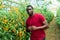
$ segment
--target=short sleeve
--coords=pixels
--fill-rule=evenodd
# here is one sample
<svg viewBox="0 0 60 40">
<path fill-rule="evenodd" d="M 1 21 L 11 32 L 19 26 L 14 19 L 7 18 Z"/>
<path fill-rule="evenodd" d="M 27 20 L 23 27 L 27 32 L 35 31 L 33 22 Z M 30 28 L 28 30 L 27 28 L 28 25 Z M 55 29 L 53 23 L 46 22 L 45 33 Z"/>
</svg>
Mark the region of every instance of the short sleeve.
<svg viewBox="0 0 60 40">
<path fill-rule="evenodd" d="M 44 23 L 42 22 L 46 20 L 44 16 L 41 14 L 39 14 L 39 19 L 42 23 Z"/>
</svg>

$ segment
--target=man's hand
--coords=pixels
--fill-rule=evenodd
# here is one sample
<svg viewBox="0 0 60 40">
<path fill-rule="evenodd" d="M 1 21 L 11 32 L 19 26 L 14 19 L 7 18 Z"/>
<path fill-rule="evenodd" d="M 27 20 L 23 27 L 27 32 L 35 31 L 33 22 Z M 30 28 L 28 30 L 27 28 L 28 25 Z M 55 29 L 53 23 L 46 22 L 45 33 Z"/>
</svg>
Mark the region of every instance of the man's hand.
<svg viewBox="0 0 60 40">
<path fill-rule="evenodd" d="M 32 30 L 32 27 L 30 26 L 27 28 L 30 30 Z"/>
<path fill-rule="evenodd" d="M 29 26 L 29 28 L 27 29 L 32 30 L 36 30 L 38 28 L 35 26 Z"/>
<path fill-rule="evenodd" d="M 37 27 L 36 26 L 32 26 L 32 30 L 37 30 Z"/>
</svg>

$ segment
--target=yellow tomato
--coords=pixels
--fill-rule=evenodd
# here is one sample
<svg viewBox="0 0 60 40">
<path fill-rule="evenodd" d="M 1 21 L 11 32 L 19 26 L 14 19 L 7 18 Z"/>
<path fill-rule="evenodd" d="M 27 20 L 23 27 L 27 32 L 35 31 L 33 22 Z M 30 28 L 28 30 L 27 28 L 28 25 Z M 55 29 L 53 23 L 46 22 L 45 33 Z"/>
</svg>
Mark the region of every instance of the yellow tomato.
<svg viewBox="0 0 60 40">
<path fill-rule="evenodd" d="M 3 31 L 4 30 L 8 31 L 10 29 L 7 27 L 3 27 Z"/>
<path fill-rule="evenodd" d="M 21 38 L 22 34 L 22 31 L 20 31 L 19 33 L 18 31 L 18 36 L 20 36 Z"/>
<path fill-rule="evenodd" d="M 19 24 L 14 25 L 17 27 L 18 25 Z"/>
<path fill-rule="evenodd" d="M 0 6 L 0 9 L 4 8 L 2 7 L 4 6 Z"/>
<path fill-rule="evenodd" d="M 5 25 L 8 21 L 7 20 L 3 20 L 3 22 Z"/>
<path fill-rule="evenodd" d="M 4 6 L 5 5 L 1 4 L 0 8 L 1 10 Z"/>
<path fill-rule="evenodd" d="M 26 32 L 26 29 L 24 29 L 24 32 Z"/>
<path fill-rule="evenodd" d="M 18 11 L 19 10 L 17 7 L 14 9 Z"/>
<path fill-rule="evenodd" d="M 16 29 L 13 29 L 12 32 L 16 32 Z"/>
<path fill-rule="evenodd" d="M 24 26 L 24 22 L 22 20 L 21 22 L 22 26 Z"/>
</svg>

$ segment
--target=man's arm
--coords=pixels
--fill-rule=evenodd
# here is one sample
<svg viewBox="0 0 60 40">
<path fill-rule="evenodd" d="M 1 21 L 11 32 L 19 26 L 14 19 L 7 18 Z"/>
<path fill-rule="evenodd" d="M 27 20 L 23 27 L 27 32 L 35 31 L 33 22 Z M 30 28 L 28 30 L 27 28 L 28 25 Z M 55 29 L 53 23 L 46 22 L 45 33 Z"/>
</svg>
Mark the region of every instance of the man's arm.
<svg viewBox="0 0 60 40">
<path fill-rule="evenodd" d="M 37 29 L 43 29 L 48 28 L 48 24 L 46 20 L 43 22 L 44 25 L 40 27 L 37 27 Z"/>
<path fill-rule="evenodd" d="M 48 24 L 46 20 L 42 23 L 45 25 L 37 27 L 36 26 L 32 26 L 32 30 L 43 29 L 47 29 L 48 27 L 49 29 Z"/>
</svg>

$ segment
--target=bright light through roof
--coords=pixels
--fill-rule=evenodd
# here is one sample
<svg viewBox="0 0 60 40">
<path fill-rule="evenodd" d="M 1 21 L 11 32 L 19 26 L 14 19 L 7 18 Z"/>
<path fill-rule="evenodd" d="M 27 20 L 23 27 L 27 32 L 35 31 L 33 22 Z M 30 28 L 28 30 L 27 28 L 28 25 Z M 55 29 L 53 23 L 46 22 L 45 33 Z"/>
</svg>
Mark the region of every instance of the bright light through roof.
<svg viewBox="0 0 60 40">
<path fill-rule="evenodd" d="M 52 2 L 52 4 L 48 4 L 47 7 L 49 10 L 53 12 L 56 13 L 57 8 L 60 7 L 60 2 L 59 2 L 56 0 L 44 0 L 44 1 L 40 0 L 36 1 L 38 0 L 29 0 L 26 2 L 30 2 L 31 5 L 33 5 L 33 7 L 37 7 L 37 4 L 39 4 L 39 7 L 37 8 L 41 8 L 41 7 L 44 3 L 44 2 L 48 3 L 50 1 Z M 16 4 L 17 3 L 23 3 L 27 0 L 10 0 L 13 2 L 17 2 L 15 3 L 9 3 L 9 5 L 14 6 L 21 6 Z M 4 3 L 6 4 L 8 2 L 5 1 Z M 57 14 L 55 14 L 55 15 L 56 15 Z"/>
</svg>

